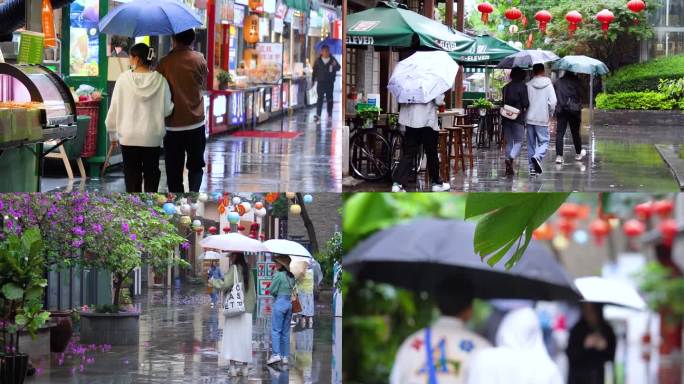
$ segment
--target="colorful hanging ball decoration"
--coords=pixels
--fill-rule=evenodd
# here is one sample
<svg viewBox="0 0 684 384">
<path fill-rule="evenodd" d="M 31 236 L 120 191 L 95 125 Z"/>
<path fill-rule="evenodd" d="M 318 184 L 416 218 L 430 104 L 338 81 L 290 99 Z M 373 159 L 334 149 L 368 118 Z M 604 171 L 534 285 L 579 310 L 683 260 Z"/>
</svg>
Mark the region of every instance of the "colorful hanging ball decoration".
<svg viewBox="0 0 684 384">
<path fill-rule="evenodd" d="M 569 242 L 567 238 L 564 236 L 559 234 L 553 239 L 552 243 L 554 247 L 555 248 L 559 250 L 563 250 L 567 248 L 569 246 Z"/>
<path fill-rule="evenodd" d="M 298 204 L 292 204 L 290 207 L 290 213 L 294 215 L 299 215 L 301 212 L 301 206 Z"/>
<path fill-rule="evenodd" d="M 509 26 L 508 30 L 510 34 L 515 34 L 519 31 L 519 27 L 517 25 L 513 24 Z M 510 42 L 509 45 L 512 45 Z"/>
<path fill-rule="evenodd" d="M 679 229 L 677 224 L 674 219 L 666 219 L 659 223 L 658 228 L 661 233 L 663 239 L 663 243 L 666 245 L 671 246 L 675 237 L 677 234 Z"/>
<path fill-rule="evenodd" d="M 243 225 L 239 225 L 237 229 L 239 229 L 237 230 L 241 232 L 244 231 L 246 229 Z"/>
<path fill-rule="evenodd" d="M 246 213 L 246 209 L 245 208 L 242 204 L 239 204 L 235 206 L 235 211 L 241 216 L 242 216 Z"/>
<path fill-rule="evenodd" d="M 651 202 L 644 202 L 646 203 L 641 203 L 636 205 L 634 208 L 635 213 L 637 217 L 641 220 L 648 220 L 652 215 L 654 210 L 653 209 L 653 203 Z"/>
<path fill-rule="evenodd" d="M 260 208 L 255 210 L 255 216 L 259 218 L 263 218 L 266 214 L 267 212 L 265 208 L 263 207 Z"/>
<path fill-rule="evenodd" d="M 625 222 L 623 226 L 623 231 L 627 237 L 632 238 L 637 237 L 644 233 L 646 228 L 644 223 L 636 219 L 630 219 Z"/>
<path fill-rule="evenodd" d="M 565 219 L 572 220 L 576 220 L 579 215 L 579 211 L 580 209 L 578 204 L 570 203 L 563 203 L 559 209 L 558 211 L 559 215 Z"/>
<path fill-rule="evenodd" d="M 208 228 L 208 232 L 212 235 L 213 235 L 217 234 L 218 230 L 215 226 L 211 226 Z"/>
<path fill-rule="evenodd" d="M 176 213 L 176 208 L 174 204 L 172 203 L 166 202 L 162 207 L 163 210 L 166 214 L 171 215 L 172 215 Z"/>
<path fill-rule="evenodd" d="M 303 196 L 303 200 L 304 204 L 311 204 L 313 201 L 313 196 L 309 194 L 307 194 Z"/>
<path fill-rule="evenodd" d="M 232 211 L 230 212 L 229 212 L 227 216 L 229 223 L 234 224 L 238 223 L 240 219 L 240 215 L 236 212 Z"/>
<path fill-rule="evenodd" d="M 568 26 L 569 34 L 571 37 L 573 36 L 575 31 L 577 30 L 578 24 L 582 22 L 582 14 L 577 11 L 574 10 L 569 12 L 566 15 L 566 19 L 569 24 Z"/>
<path fill-rule="evenodd" d="M 565 238 L 569 238 L 576 228 L 576 224 L 573 220 L 565 218 L 564 218 L 559 221 L 559 222 L 558 226 L 559 230 L 565 237 Z"/>
<path fill-rule="evenodd" d="M 517 8 L 513 7 L 505 11 L 504 15 L 509 21 L 513 22 L 519 19 L 523 16 L 522 12 Z"/>
<path fill-rule="evenodd" d="M 635 13 L 634 23 L 636 26 L 639 22 L 638 14 L 643 11 L 646 7 L 646 4 L 641 0 L 630 0 L 627 4 L 628 9 L 634 13 Z"/>
<path fill-rule="evenodd" d="M 180 209 L 181 213 L 185 215 L 189 215 L 191 213 L 192 209 L 191 205 L 186 203 L 184 204 L 182 204 Z"/>
<path fill-rule="evenodd" d="M 193 227 L 200 227 L 202 226 L 202 222 L 199 220 L 197 219 L 193 221 L 192 224 Z"/>
<path fill-rule="evenodd" d="M 236 205 L 240 204 L 242 200 L 241 199 L 239 196 L 234 196 L 232 199 L 232 204 L 234 205 Z"/>
<path fill-rule="evenodd" d="M 223 232 L 226 233 L 230 233 L 232 230 L 231 226 L 229 225 L 223 227 Z"/>
<path fill-rule="evenodd" d="M 573 235 L 573 239 L 576 243 L 581 244 L 583 244 L 587 242 L 589 236 L 588 235 L 586 231 L 582 230 L 577 230 Z"/>
<path fill-rule="evenodd" d="M 198 201 L 204 203 L 208 201 L 208 197 L 207 193 L 199 193 L 198 197 Z"/>
<path fill-rule="evenodd" d="M 167 202 L 167 200 L 166 196 L 162 195 L 158 195 L 156 201 L 157 199 L 157 204 L 161 206 Z"/>
<path fill-rule="evenodd" d="M 610 25 L 610 24 L 614 19 L 615 18 L 613 12 L 607 9 L 603 9 L 603 10 L 597 13 L 596 18 L 602 25 L 602 29 L 605 37 L 607 37 L 608 32 Z"/>
<path fill-rule="evenodd" d="M 252 207 L 250 203 L 248 202 L 243 202 L 240 204 L 244 209 L 245 213 L 247 213 L 251 211 Z"/>
<path fill-rule="evenodd" d="M 254 208 L 257 210 L 261 209 L 262 207 L 263 209 L 263 203 L 261 202 L 257 202 L 254 204 Z"/>
<path fill-rule="evenodd" d="M 222 194 L 219 192 L 213 192 L 211 196 L 213 201 L 218 201 L 222 198 Z"/>
<path fill-rule="evenodd" d="M 539 10 L 535 15 L 535 19 L 538 23 L 539 24 L 539 28 L 542 34 L 545 34 L 546 32 L 547 27 L 548 23 L 552 20 L 552 15 L 549 11 L 545 10 Z"/>
<path fill-rule="evenodd" d="M 296 193 L 292 192 L 286 192 L 286 198 L 290 200 L 291 200 L 295 199 L 296 195 Z"/>
<path fill-rule="evenodd" d="M 595 242 L 598 246 L 602 245 L 605 238 L 610 232 L 611 230 L 609 223 L 602 219 L 597 218 L 590 223 L 589 228 L 590 231 L 595 240 Z"/>
<path fill-rule="evenodd" d="M 494 8 L 493 8 L 492 4 L 491 4 L 487 2 L 483 2 L 483 3 L 478 4 L 477 8 L 478 10 L 482 15 L 481 14 L 481 19 L 483 23 L 488 24 L 489 20 L 489 14 L 493 13 Z"/>
<path fill-rule="evenodd" d="M 184 215 L 185 216 L 181 216 L 180 220 L 179 220 L 181 224 L 186 226 L 190 224 L 191 224 L 192 220 L 190 216 Z"/>
<path fill-rule="evenodd" d="M 666 218 L 670 216 L 673 211 L 674 207 L 674 203 L 670 200 L 661 200 L 653 203 L 653 210 L 656 214 L 662 218 Z"/>
</svg>

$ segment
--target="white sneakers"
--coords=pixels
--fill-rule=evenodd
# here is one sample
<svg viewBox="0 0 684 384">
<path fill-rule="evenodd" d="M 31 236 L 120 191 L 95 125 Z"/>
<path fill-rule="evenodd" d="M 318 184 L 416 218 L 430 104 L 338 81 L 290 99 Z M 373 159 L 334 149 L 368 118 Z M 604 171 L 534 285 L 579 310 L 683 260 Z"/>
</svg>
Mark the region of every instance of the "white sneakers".
<svg viewBox="0 0 684 384">
<path fill-rule="evenodd" d="M 289 363 L 288 357 L 283 357 L 281 361 L 282 364 L 284 365 L 288 365 Z"/>
<path fill-rule="evenodd" d="M 584 149 L 582 149 L 580 153 L 575 156 L 575 160 L 578 161 L 582 161 L 583 159 L 586 155 L 586 150 Z"/>
<path fill-rule="evenodd" d="M 559 155 L 557 156 L 556 157 L 555 163 L 558 164 L 562 164 L 563 162 L 563 157 Z"/>
<path fill-rule="evenodd" d="M 442 192 L 449 191 L 450 189 L 450 184 L 445 182 L 441 184 L 433 184 L 431 189 L 433 193 L 434 192 Z"/>
<path fill-rule="evenodd" d="M 391 191 L 395 193 L 406 192 L 406 191 L 402 185 L 397 183 L 393 183 Z"/>
<path fill-rule="evenodd" d="M 278 355 L 273 355 L 266 361 L 267 365 L 270 365 L 278 363 L 284 360 Z"/>
</svg>

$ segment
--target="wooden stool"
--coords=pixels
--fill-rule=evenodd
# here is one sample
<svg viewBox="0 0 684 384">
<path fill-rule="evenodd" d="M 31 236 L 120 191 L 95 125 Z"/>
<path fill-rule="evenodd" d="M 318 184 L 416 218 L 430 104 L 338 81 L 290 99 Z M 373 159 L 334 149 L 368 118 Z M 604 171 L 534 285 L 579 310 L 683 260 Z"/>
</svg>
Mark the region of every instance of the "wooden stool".
<svg viewBox="0 0 684 384">
<path fill-rule="evenodd" d="M 75 178 L 65 149 L 63 145 L 61 145 L 57 148 L 58 152 L 52 151 L 44 156 L 47 158 L 54 158 L 61 159 L 65 167 L 69 181 Z M 86 172 L 81 157 L 77 157 L 77 163 L 80 175 L 82 179 L 86 179 Z M 46 144 L 52 145 L 56 145 L 56 142 L 47 142 Z"/>
<path fill-rule="evenodd" d="M 449 151 L 449 132 L 443 129 L 439 131 L 439 141 L 438 146 L 440 166 L 440 174 L 444 182 L 448 182 L 450 179 L 450 161 L 448 153 Z"/>
<path fill-rule="evenodd" d="M 462 171 L 465 172 L 465 161 L 463 143 L 463 128 L 458 126 L 446 127 L 446 130 L 448 133 L 448 151 L 447 156 L 448 162 L 454 161 L 454 170 L 457 174 L 459 168 L 458 164 L 460 159 Z"/>
</svg>

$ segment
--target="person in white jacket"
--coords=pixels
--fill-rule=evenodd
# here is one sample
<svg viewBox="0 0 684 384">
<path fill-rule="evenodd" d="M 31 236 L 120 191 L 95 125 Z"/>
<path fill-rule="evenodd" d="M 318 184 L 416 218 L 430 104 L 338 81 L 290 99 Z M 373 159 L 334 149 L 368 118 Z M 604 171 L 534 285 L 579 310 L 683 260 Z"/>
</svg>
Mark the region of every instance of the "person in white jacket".
<svg viewBox="0 0 684 384">
<path fill-rule="evenodd" d="M 470 362 L 470 368 L 468 373 L 467 384 L 502 384 L 513 383 L 536 384 L 563 384 L 563 377 L 559 369 L 550 357 L 544 345 L 541 326 L 536 314 L 530 307 L 512 310 L 504 318 L 499 327 L 496 338 L 496 347 L 481 350 L 473 356 Z"/>
<path fill-rule="evenodd" d="M 166 79 L 159 73 L 150 69 L 154 55 L 154 50 L 142 42 L 130 48 L 131 70 L 122 73 L 117 80 L 113 91 L 111 104 L 106 119 L 106 125 L 112 145 L 121 145 L 126 193 L 143 192 L 143 181 L 145 192 L 157 192 L 161 174 L 159 167 L 159 159 L 165 131 L 165 118 L 172 113 L 173 107 L 170 88 Z"/>
<path fill-rule="evenodd" d="M 557 101 L 555 91 L 551 79 L 545 76 L 545 69 L 543 64 L 535 64 L 533 67 L 533 73 L 534 77 L 527 84 L 529 107 L 526 113 L 526 122 L 528 145 L 528 158 L 529 162 L 530 176 L 534 176 L 542 173 L 542 169 L 541 165 L 543 158 L 547 151 L 549 143 L 549 126 L 550 118 L 555 110 Z"/>
<path fill-rule="evenodd" d="M 431 182 L 431 190 L 435 192 L 450 191 L 450 184 L 442 180 L 439 171 L 438 145 L 439 137 L 438 106 L 444 105 L 444 95 L 440 95 L 427 103 L 401 104 L 398 123 L 406 127 L 404 138 L 404 150 L 400 160 L 392 176 L 393 181 L 392 192 L 404 192 L 417 156 L 419 146 L 422 145 L 427 159 L 427 169 Z"/>
</svg>

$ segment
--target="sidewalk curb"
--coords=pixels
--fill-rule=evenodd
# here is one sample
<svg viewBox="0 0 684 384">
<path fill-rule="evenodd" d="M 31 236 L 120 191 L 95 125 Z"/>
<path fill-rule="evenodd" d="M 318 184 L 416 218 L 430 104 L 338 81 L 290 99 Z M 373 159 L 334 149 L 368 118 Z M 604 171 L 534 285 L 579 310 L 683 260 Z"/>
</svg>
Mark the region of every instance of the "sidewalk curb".
<svg viewBox="0 0 684 384">
<path fill-rule="evenodd" d="M 663 144 L 655 144 L 655 147 L 658 152 L 663 160 L 667 165 L 676 180 L 680 190 L 684 192 L 684 159 L 680 158 L 678 154 L 673 145 Z"/>
</svg>

